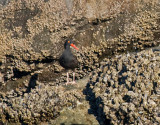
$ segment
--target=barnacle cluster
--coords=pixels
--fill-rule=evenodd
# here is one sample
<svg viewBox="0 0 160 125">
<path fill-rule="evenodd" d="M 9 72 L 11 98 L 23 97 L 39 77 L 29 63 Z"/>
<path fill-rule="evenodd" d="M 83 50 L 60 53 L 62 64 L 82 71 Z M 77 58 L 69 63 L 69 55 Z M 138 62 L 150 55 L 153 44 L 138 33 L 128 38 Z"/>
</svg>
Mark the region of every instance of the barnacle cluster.
<svg viewBox="0 0 160 125">
<path fill-rule="evenodd" d="M 95 95 L 98 101 L 100 97 L 102 101 L 99 101 L 99 103 L 94 103 L 99 107 L 100 104 L 103 105 L 103 112 L 105 113 L 106 119 L 110 119 L 112 124 L 137 124 L 135 123 L 144 124 L 158 124 L 160 120 L 159 114 L 160 104 L 159 96 L 160 94 L 160 51 L 153 52 L 151 48 L 151 50 L 144 51 L 136 53 L 128 54 L 118 55 L 113 58 L 109 59 L 105 59 L 101 62 L 99 70 L 95 70 L 91 76 L 90 87 L 92 91 Z"/>
</svg>

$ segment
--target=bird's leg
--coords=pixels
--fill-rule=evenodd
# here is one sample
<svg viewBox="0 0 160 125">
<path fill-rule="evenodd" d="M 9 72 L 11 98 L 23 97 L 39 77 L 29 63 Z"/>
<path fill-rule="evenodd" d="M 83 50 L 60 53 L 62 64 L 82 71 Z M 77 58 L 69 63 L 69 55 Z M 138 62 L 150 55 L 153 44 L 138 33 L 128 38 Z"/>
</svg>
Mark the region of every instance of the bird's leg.
<svg viewBox="0 0 160 125">
<path fill-rule="evenodd" d="M 72 84 L 77 85 L 78 88 L 79 86 L 80 85 L 76 84 L 75 79 L 75 72 L 73 72 L 73 79 Z"/>
<path fill-rule="evenodd" d="M 69 73 L 67 71 L 67 80 L 66 85 L 70 84 L 74 84 L 77 85 L 79 84 L 76 84 L 75 79 L 75 72 L 73 72 L 73 81 L 71 82 L 69 82 Z"/>
<path fill-rule="evenodd" d="M 73 84 L 77 83 L 75 81 L 75 72 L 73 72 L 73 79 L 72 84 Z"/>
<path fill-rule="evenodd" d="M 69 82 L 69 73 L 67 71 L 67 79 L 66 86 Z"/>
</svg>

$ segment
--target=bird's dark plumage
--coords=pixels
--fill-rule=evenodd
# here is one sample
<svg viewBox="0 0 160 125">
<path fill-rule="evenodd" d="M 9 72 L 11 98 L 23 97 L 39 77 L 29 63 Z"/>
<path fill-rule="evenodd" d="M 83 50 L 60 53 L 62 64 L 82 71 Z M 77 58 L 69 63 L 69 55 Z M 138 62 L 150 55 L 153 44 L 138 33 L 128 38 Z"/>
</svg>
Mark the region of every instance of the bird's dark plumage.
<svg viewBox="0 0 160 125">
<path fill-rule="evenodd" d="M 76 56 L 73 55 L 70 49 L 70 46 L 75 45 L 71 42 L 73 41 L 67 40 L 64 45 L 65 50 L 64 51 L 60 58 L 59 57 L 59 61 L 60 65 L 66 69 L 72 69 L 72 70 L 77 67 L 78 67 L 78 61 L 76 57 Z M 76 49 L 78 49 L 77 47 Z"/>
</svg>

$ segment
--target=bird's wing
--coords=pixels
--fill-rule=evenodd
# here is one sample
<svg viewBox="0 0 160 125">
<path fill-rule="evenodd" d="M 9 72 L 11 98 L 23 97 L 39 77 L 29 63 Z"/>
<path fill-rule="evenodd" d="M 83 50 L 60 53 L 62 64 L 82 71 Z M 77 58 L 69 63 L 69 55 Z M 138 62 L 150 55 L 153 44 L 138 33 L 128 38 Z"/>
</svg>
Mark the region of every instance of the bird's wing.
<svg viewBox="0 0 160 125">
<path fill-rule="evenodd" d="M 71 64 L 74 65 L 75 68 L 78 67 L 78 63 L 79 63 L 76 57 L 74 55 L 74 59 L 73 59 Z"/>
<path fill-rule="evenodd" d="M 76 57 L 74 56 L 71 58 L 70 59 L 69 64 L 68 62 L 66 67 L 70 69 L 74 69 L 74 68 L 78 67 L 78 61 Z"/>
</svg>

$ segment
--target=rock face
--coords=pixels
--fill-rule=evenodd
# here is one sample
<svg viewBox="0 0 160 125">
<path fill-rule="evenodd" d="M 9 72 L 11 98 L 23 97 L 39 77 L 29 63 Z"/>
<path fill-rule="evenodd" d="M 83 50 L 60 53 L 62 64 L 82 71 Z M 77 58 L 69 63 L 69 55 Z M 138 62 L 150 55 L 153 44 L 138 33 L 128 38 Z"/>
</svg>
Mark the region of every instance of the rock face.
<svg viewBox="0 0 160 125">
<path fill-rule="evenodd" d="M 155 42 L 154 40 L 159 38 L 158 23 L 159 16 L 157 10 L 159 10 L 157 0 L 151 2 L 147 0 L 141 3 L 139 0 L 131 1 L 125 0 L 122 2 L 116 0 L 112 1 L 107 0 L 99 1 L 84 1 L 80 0 L 76 1 L 69 0 L 49 1 L 51 0 L 45 1 L 41 0 L 37 2 L 37 0 L 30 1 L 26 0 L 9 0 L 11 1 L 1 2 L 0 15 L 1 23 L 0 25 L 1 29 L 0 42 L 1 46 L 0 53 L 0 60 L 2 80 L 3 84 L 9 80 L 21 77 L 43 68 L 44 64 L 47 64 L 53 62 L 53 71 L 57 72 L 55 61 L 56 62 L 63 50 L 63 43 L 66 38 L 71 38 L 75 40 L 75 44 L 83 50 L 81 53 L 88 53 L 91 49 L 94 53 L 90 55 L 97 54 L 97 51 L 101 51 L 99 55 L 103 54 L 104 47 L 106 50 L 105 54 L 111 54 L 124 51 L 127 49 L 142 49 L 146 46 L 154 46 L 160 43 L 159 41 Z M 90 63 L 82 62 L 83 65 L 90 65 Z M 62 72 L 61 71 L 58 67 L 58 72 Z M 150 7 L 154 8 L 150 11 Z M 94 44 L 96 49 L 93 48 Z"/>
<path fill-rule="evenodd" d="M 62 109 L 70 103 L 71 107 L 77 106 L 76 105 L 77 100 L 84 96 L 81 91 L 77 91 L 73 90 L 69 92 L 65 90 L 61 85 L 65 82 L 66 76 L 62 67 L 60 67 L 57 61 L 63 50 L 64 41 L 69 38 L 73 39 L 76 45 L 80 48 L 80 52 L 74 52 L 77 56 L 81 66 L 76 71 L 76 78 L 77 80 L 82 78 L 100 66 L 99 62 L 104 58 L 112 56 L 122 52 L 138 50 L 142 50 L 146 47 L 150 47 L 159 45 L 160 31 L 160 15 L 159 0 L 148 1 L 150 0 L 130 0 L 132 1 L 125 0 L 121 1 L 117 0 L 94 0 L 90 1 L 76 0 L 37 0 L 0 0 L 0 51 L 0 101 L 0 117 L 1 121 L 19 122 L 26 123 L 36 123 L 57 117 Z M 110 116 L 105 115 L 109 118 Z"/>
<path fill-rule="evenodd" d="M 90 79 L 90 83 L 87 90 L 87 96 L 94 100 L 92 105 L 96 105 L 97 109 L 96 112 L 98 117 L 104 117 L 103 121 L 110 120 L 110 124 L 118 125 L 119 124 L 158 124 L 160 121 L 159 113 L 160 105 L 159 94 L 160 96 L 160 51 L 156 51 L 148 50 L 149 51 L 144 51 L 132 54 L 127 54 L 119 55 L 113 58 L 109 59 L 105 59 L 101 63 L 99 69 L 95 70 L 92 75 Z"/>
</svg>

